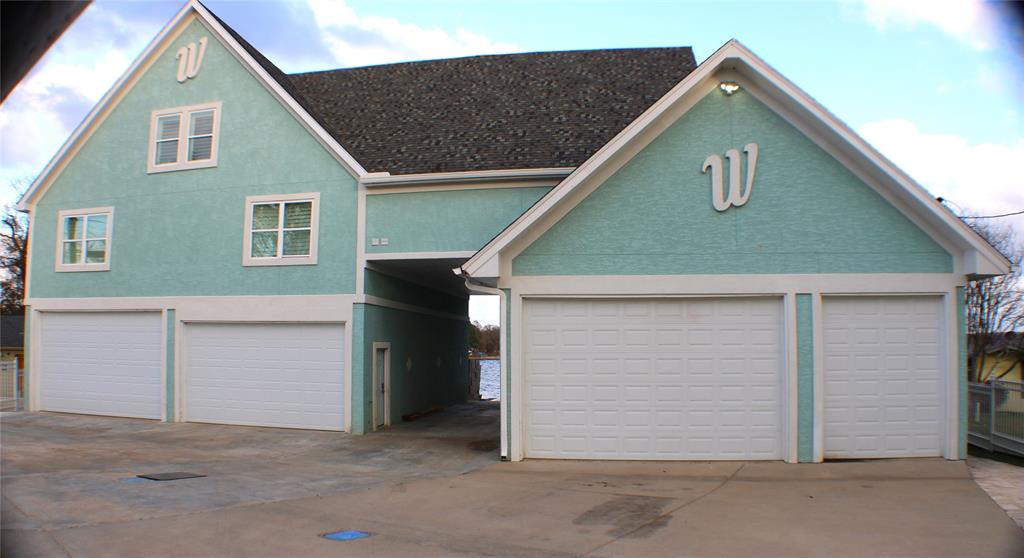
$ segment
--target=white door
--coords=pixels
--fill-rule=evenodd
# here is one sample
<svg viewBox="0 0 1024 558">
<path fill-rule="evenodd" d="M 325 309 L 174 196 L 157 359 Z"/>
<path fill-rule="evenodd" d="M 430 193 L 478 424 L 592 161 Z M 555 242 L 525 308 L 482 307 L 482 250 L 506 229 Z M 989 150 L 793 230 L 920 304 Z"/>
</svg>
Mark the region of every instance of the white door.
<svg viewBox="0 0 1024 558">
<path fill-rule="evenodd" d="M 186 336 L 184 378 L 184 414 L 187 421 L 279 427 L 339 430 L 344 429 L 344 327 L 337 324 L 280 324 L 190 323 L 185 326 Z"/>
<path fill-rule="evenodd" d="M 49 411 L 160 419 L 163 399 L 162 359 L 163 341 L 160 312 L 103 312 L 57 313 L 43 312 L 41 316 L 41 338 L 39 384 L 40 410 Z"/>
<path fill-rule="evenodd" d="M 724 298 L 716 299 L 551 300 L 541 299 L 525 301 L 525 366 L 526 416 L 525 453 L 527 457 L 696 460 L 715 459 L 778 459 L 782 457 L 782 352 L 781 299 L 772 298 Z"/>
<path fill-rule="evenodd" d="M 857 458 L 939 456 L 943 454 L 943 418 L 945 414 L 943 402 L 943 303 L 940 297 L 916 296 L 885 297 L 835 297 L 823 299 L 824 366 L 824 457 L 829 458 Z"/>
</svg>

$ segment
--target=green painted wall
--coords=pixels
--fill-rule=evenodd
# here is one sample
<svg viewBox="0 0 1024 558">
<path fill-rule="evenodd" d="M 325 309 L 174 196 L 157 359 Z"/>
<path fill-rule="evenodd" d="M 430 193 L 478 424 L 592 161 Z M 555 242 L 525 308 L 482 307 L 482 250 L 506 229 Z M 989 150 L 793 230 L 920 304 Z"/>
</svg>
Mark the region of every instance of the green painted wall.
<svg viewBox="0 0 1024 558">
<path fill-rule="evenodd" d="M 717 91 L 709 94 L 530 246 L 513 261 L 514 275 L 701 274 L 902 272 L 952 272 L 952 257 L 928 236 L 828 154 L 760 102 L 741 90 L 729 98 Z M 753 192 L 747 204 L 718 214 L 711 204 L 710 176 L 700 172 L 705 158 L 754 141 L 761 147 Z"/>
<path fill-rule="evenodd" d="M 30 289 L 32 297 L 309 294 L 338 294 L 355 292 L 356 183 L 352 177 L 200 23 L 194 21 L 126 95 L 42 198 L 33 217 L 33 251 Z M 245 196 L 320 191 L 319 263 L 315 266 L 241 267 Z M 222 101 L 218 167 L 146 175 L 151 111 L 213 101 Z M 54 263 L 58 210 L 114 206 L 110 272 L 54 273 Z M 181 85 L 176 80 L 176 48 L 204 36 L 211 37 L 198 76 Z"/>
<path fill-rule="evenodd" d="M 166 415 L 165 422 L 174 422 L 175 396 L 174 368 L 175 366 L 175 315 L 176 313 L 174 309 L 168 309 L 166 316 L 165 360 L 165 371 Z"/>
<path fill-rule="evenodd" d="M 365 294 L 385 298 L 393 301 L 420 306 L 444 312 L 463 316 L 468 314 L 468 295 L 458 296 L 432 289 L 368 269 L 364 273 L 364 288 Z"/>
<path fill-rule="evenodd" d="M 958 334 L 957 338 L 958 348 L 958 379 L 959 399 L 958 403 L 959 417 L 959 459 L 967 459 L 968 414 L 967 355 L 967 328 L 966 291 L 964 287 L 956 287 L 957 305 L 957 320 Z"/>
<path fill-rule="evenodd" d="M 550 187 L 529 187 L 461 190 L 392 194 L 368 195 L 366 201 L 366 253 L 436 251 L 475 251 L 482 247 L 551 189 Z M 388 238 L 389 246 L 371 246 L 371 238 Z"/>
<path fill-rule="evenodd" d="M 352 431 L 358 433 L 372 432 L 373 342 L 390 342 L 391 406 L 389 413 L 392 424 L 400 424 L 403 415 L 439 406 L 447 406 L 466 401 L 468 394 L 468 322 L 369 304 L 356 304 L 354 309 Z M 459 297 L 425 288 L 394 277 L 367 270 L 365 286 L 367 294 L 460 316 L 468 316 L 468 297 Z"/>
<path fill-rule="evenodd" d="M 796 294 L 797 329 L 798 407 L 798 462 L 813 462 L 814 458 L 813 446 L 814 432 L 814 378 L 812 296 L 808 294 Z"/>
</svg>

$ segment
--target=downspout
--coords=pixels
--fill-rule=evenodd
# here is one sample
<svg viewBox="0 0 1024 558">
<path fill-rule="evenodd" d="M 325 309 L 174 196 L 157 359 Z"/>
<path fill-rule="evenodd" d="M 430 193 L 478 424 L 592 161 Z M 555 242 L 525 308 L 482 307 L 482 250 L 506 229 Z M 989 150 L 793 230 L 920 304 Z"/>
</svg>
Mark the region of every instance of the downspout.
<svg viewBox="0 0 1024 558">
<path fill-rule="evenodd" d="M 508 419 L 508 391 L 507 380 L 508 376 L 507 359 L 508 353 L 506 328 L 508 323 L 506 313 L 506 293 L 500 289 L 472 283 L 471 278 L 459 267 L 452 269 L 454 273 L 464 278 L 466 288 L 472 293 L 487 295 L 499 295 L 500 305 L 499 321 L 500 325 L 499 347 L 500 381 L 500 443 L 501 459 L 505 461 L 509 460 Z"/>
</svg>

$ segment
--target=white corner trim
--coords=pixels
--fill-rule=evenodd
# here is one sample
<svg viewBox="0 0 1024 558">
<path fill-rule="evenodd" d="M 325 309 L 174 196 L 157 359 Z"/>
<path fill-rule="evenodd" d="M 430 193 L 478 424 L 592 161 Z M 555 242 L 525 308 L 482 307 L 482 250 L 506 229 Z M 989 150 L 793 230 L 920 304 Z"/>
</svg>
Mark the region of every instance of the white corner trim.
<svg viewBox="0 0 1024 558">
<path fill-rule="evenodd" d="M 472 251 L 451 251 L 447 252 L 414 252 L 368 253 L 364 255 L 367 261 L 408 260 L 439 259 L 454 259 L 469 258 L 476 253 Z"/>
<path fill-rule="evenodd" d="M 58 211 L 57 219 L 56 248 L 54 254 L 54 272 L 92 272 L 109 270 L 112 252 L 112 233 L 114 218 L 114 207 L 110 206 L 68 210 Z M 104 215 L 108 218 L 105 233 L 105 257 L 103 263 L 84 263 L 87 248 L 84 243 L 87 237 L 86 226 L 83 223 L 83 250 L 82 255 L 83 263 L 71 264 L 63 264 L 63 228 L 65 217 L 90 216 L 92 215 Z"/>
<path fill-rule="evenodd" d="M 291 194 L 246 196 L 243 236 L 242 266 L 255 266 L 317 265 L 318 253 L 318 239 L 320 196 L 320 192 Z M 310 245 L 310 253 L 306 256 L 251 257 L 252 219 L 252 210 L 254 205 L 265 203 L 278 203 L 282 205 L 279 209 L 278 244 L 278 251 L 282 251 L 283 243 L 284 202 L 305 202 L 311 202 Z"/>
<path fill-rule="evenodd" d="M 151 112 L 147 165 L 147 174 L 192 169 L 216 167 L 218 163 L 222 101 L 217 101 L 209 103 L 155 110 Z M 188 161 L 188 142 L 190 134 L 191 124 L 190 115 L 194 112 L 213 110 L 213 129 L 210 159 Z M 155 164 L 156 149 L 157 121 L 161 116 L 180 115 L 179 126 L 177 157 L 175 163 L 161 164 Z"/>
<path fill-rule="evenodd" d="M 1010 266 L 1004 257 L 962 222 L 934 200 L 927 191 L 880 154 L 853 131 L 792 83 L 737 41 L 731 39 L 575 170 L 545 196 L 487 244 L 461 267 L 471 276 L 483 277 L 482 270 L 485 266 L 493 270 L 492 260 L 535 225 L 542 225 L 541 220 L 559 206 L 579 203 L 583 197 L 572 195 L 575 190 L 592 179 L 599 179 L 606 164 L 613 161 L 618 153 L 629 147 L 689 93 L 712 80 L 720 69 L 727 69 L 759 84 L 762 89 L 770 88 L 781 93 L 784 102 L 795 110 L 809 114 L 826 128 L 839 149 L 856 155 L 881 171 L 880 177 L 887 188 L 901 191 L 919 210 L 919 214 L 942 224 L 952 237 L 960 239 L 962 245 L 978 252 L 997 270 L 1007 273 Z M 966 268 L 967 273 L 977 272 Z"/>
<path fill-rule="evenodd" d="M 376 173 L 362 177 L 359 181 L 368 187 L 435 184 L 482 183 L 497 181 L 526 180 L 563 179 L 573 171 L 575 167 L 556 167 L 550 168 L 495 170 L 446 172 L 438 173 L 424 173 L 400 175 L 380 174 Z"/>
</svg>

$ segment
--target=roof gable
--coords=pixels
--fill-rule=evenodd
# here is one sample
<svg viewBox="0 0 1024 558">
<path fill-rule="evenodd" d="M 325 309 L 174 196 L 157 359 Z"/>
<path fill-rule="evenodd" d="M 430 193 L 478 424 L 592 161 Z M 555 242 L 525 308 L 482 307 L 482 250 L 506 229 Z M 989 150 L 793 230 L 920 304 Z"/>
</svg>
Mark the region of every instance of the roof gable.
<svg viewBox="0 0 1024 558">
<path fill-rule="evenodd" d="M 367 174 L 365 170 L 273 77 L 236 39 L 237 34 L 231 32 L 197 0 L 190 0 L 164 28 L 86 117 L 36 179 L 19 201 L 17 207 L 21 210 L 30 210 L 87 141 L 91 134 L 100 126 L 136 83 L 174 42 L 195 21 L 200 22 L 257 80 L 264 87 L 354 176 L 358 178 Z"/>
<path fill-rule="evenodd" d="M 886 200 L 745 89 L 727 96 L 716 90 L 707 95 L 512 260 L 512 275 L 690 275 L 713 274 L 929 273 L 950 273 L 954 265 L 952 255 Z M 750 160 L 740 160 L 742 174 L 755 173 L 749 198 L 739 206 L 720 211 L 713 206 L 709 176 L 701 171 L 706 157 L 750 144 L 757 144 L 759 154 L 752 172 Z"/>
<path fill-rule="evenodd" d="M 729 41 L 670 91 L 579 167 L 561 183 L 466 262 L 458 271 L 472 277 L 491 278 L 511 274 L 511 260 L 615 173 L 722 81 L 733 80 L 748 90 L 757 92 L 758 99 L 789 122 L 905 214 L 932 237 L 948 248 L 953 248 L 958 262 L 956 272 L 971 275 L 995 275 L 1009 272 L 1009 262 L 978 235 L 936 201 L 922 188 L 806 94 L 736 41 Z"/>
</svg>

